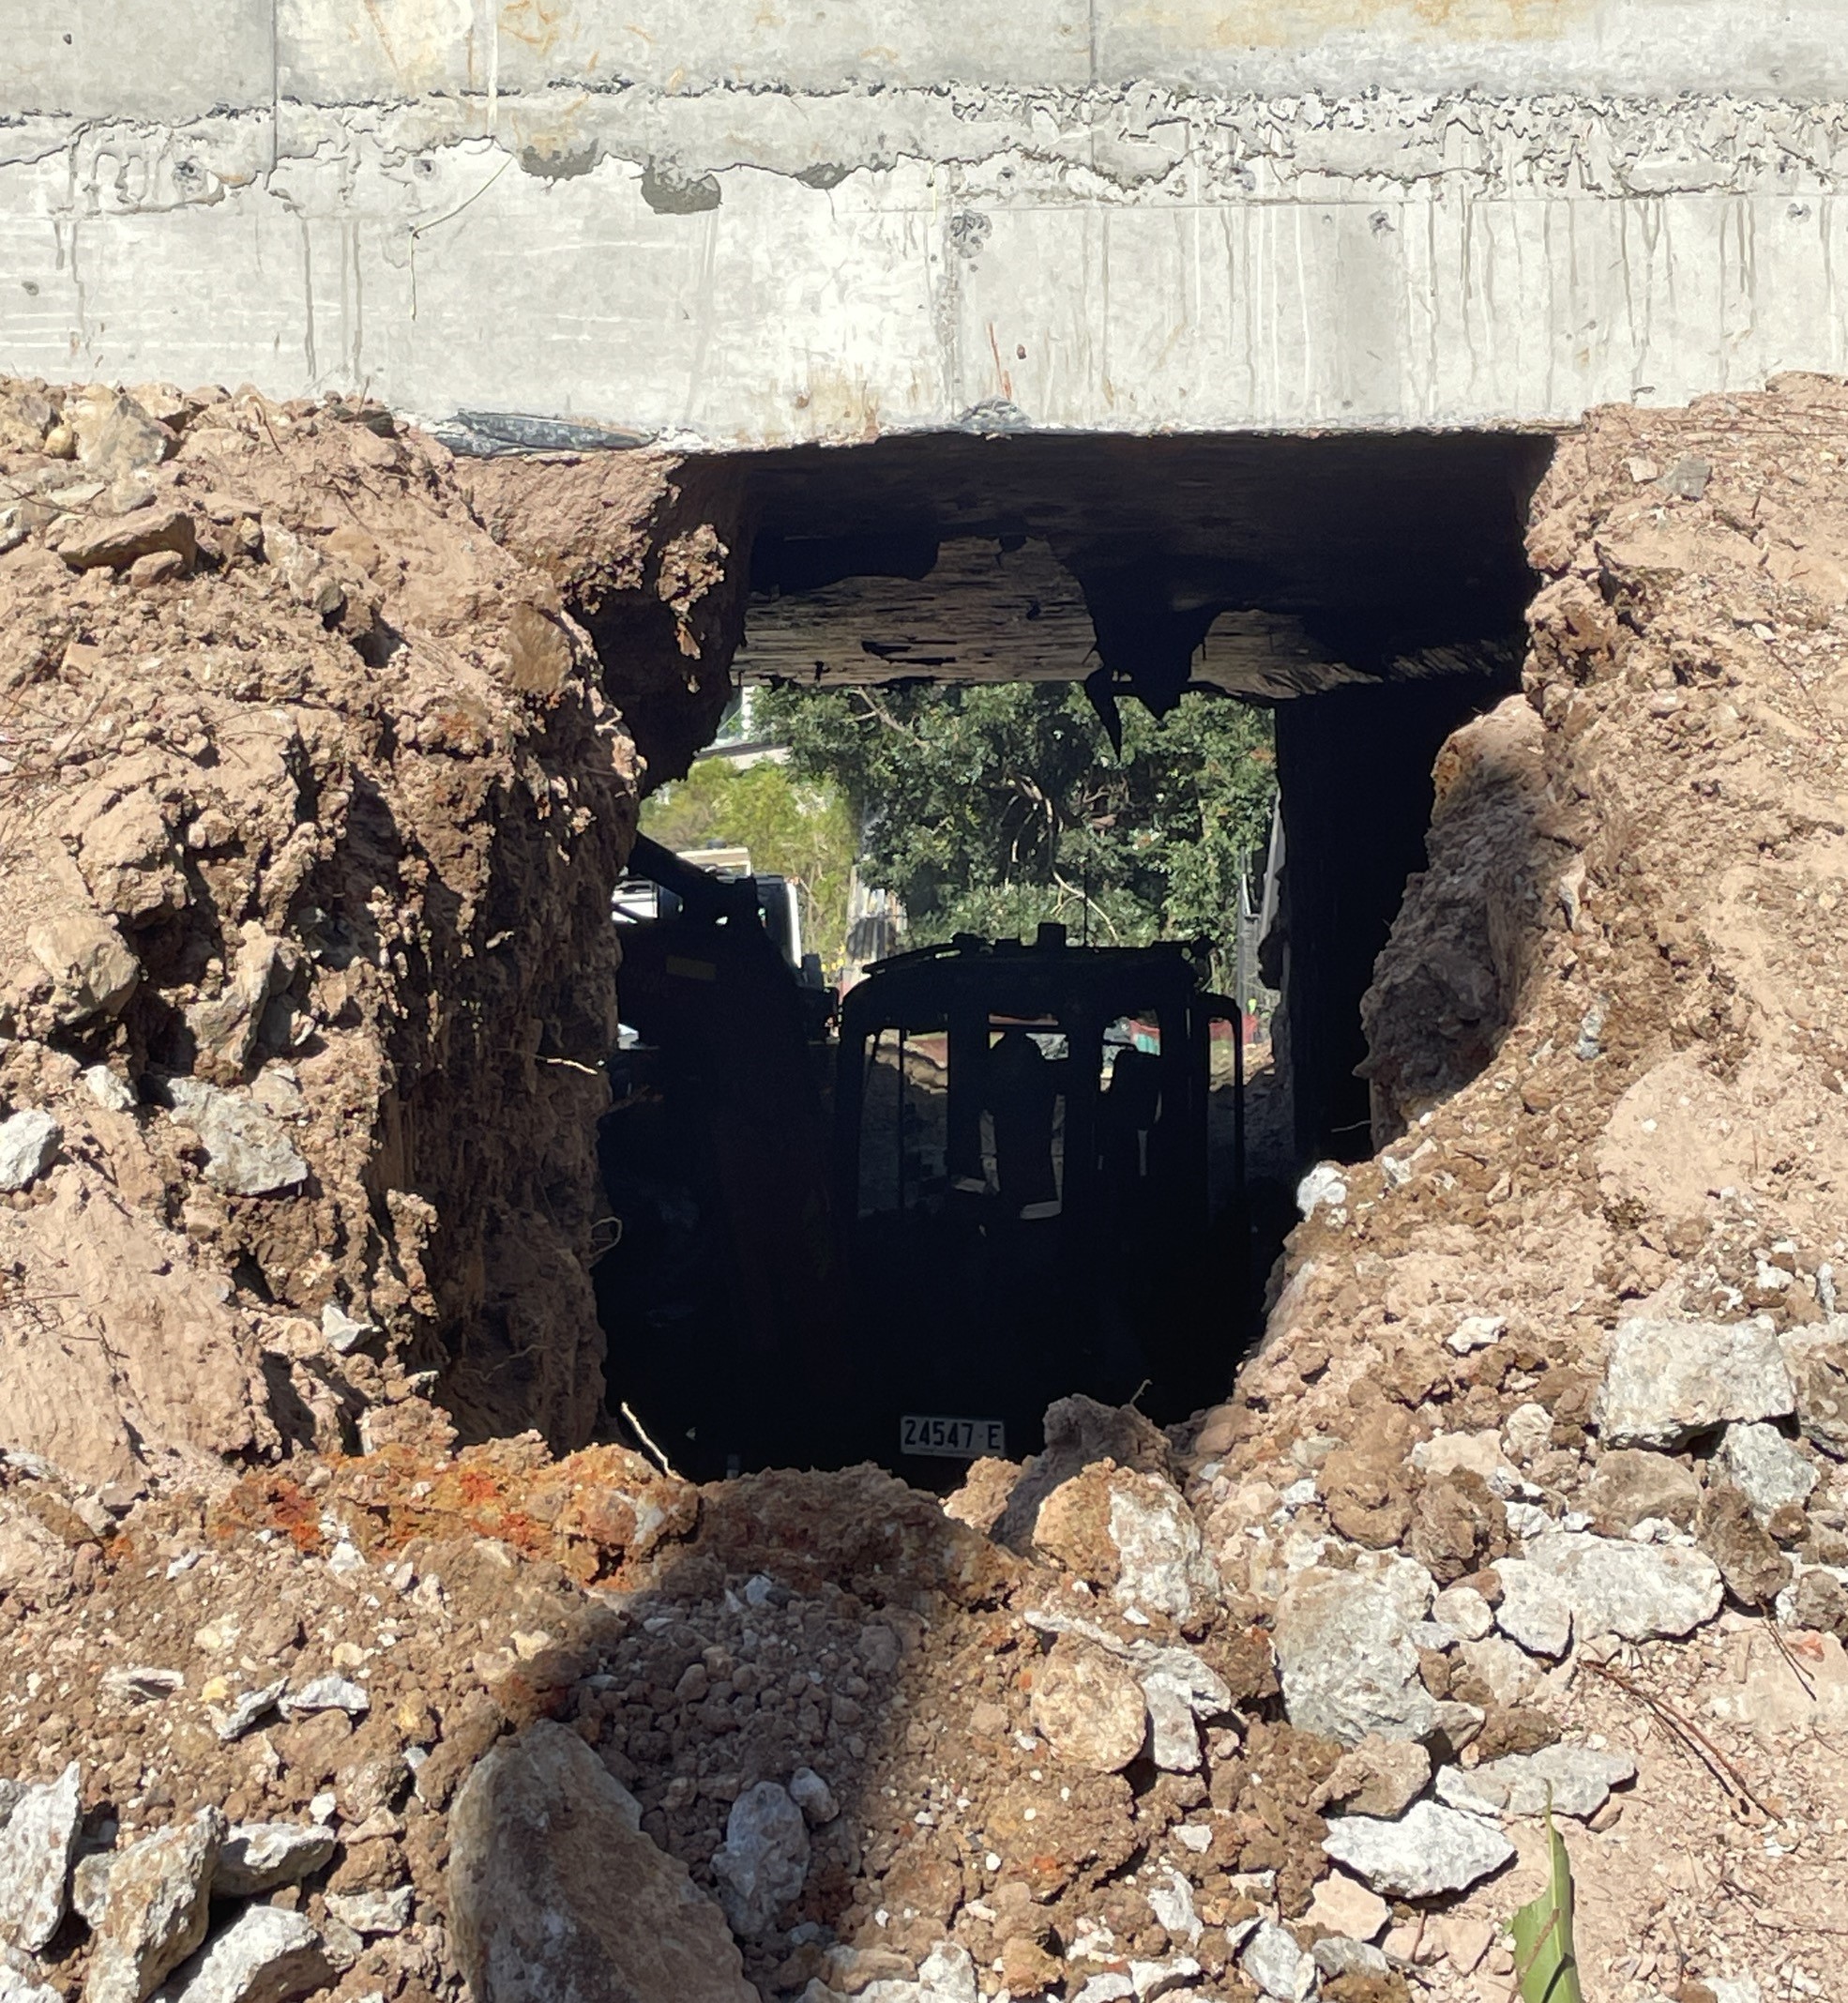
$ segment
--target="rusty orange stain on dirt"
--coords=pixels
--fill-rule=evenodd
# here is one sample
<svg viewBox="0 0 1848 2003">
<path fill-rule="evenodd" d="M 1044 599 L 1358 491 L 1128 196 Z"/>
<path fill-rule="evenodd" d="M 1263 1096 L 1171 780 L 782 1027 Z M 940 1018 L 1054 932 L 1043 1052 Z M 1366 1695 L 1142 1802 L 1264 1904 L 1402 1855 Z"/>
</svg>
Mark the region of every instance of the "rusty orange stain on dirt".
<svg viewBox="0 0 1848 2003">
<path fill-rule="evenodd" d="M 689 1528 L 698 1511 L 693 1491 L 663 1479 L 629 1450 L 607 1446 L 537 1465 L 495 1446 L 465 1449 L 453 1460 L 433 1460 L 394 1442 L 370 1457 L 327 1460 L 332 1479 L 311 1495 L 287 1475 L 267 1469 L 248 1475 L 229 1492 L 215 1510 L 210 1531 L 220 1542 L 260 1529 L 281 1533 L 305 1553 L 321 1552 L 328 1541 L 321 1526 L 328 1510 L 371 1559 L 391 1555 L 417 1539 L 492 1538 L 526 1556 L 553 1561 L 582 1584 L 614 1574 L 635 1555 L 640 1508 L 647 1508 L 658 1536 Z"/>
</svg>

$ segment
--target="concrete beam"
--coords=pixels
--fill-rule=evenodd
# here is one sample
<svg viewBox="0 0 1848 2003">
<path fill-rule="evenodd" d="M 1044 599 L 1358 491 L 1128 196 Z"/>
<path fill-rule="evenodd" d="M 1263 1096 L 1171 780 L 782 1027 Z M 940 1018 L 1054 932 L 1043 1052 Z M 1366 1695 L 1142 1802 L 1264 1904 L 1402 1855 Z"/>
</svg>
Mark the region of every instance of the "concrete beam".
<svg viewBox="0 0 1848 2003">
<path fill-rule="evenodd" d="M 68 0 L 17 0 L 0 64 L 0 368 L 52 377 L 250 381 L 276 394 L 365 390 L 432 421 L 469 408 L 579 417 L 692 448 L 848 441 L 909 430 L 1225 431 L 1557 425 L 1605 401 L 1678 402 L 1796 369 L 1848 371 L 1848 46 L 1836 0 L 1099 0 L 1003 9 L 867 0 L 770 13 L 755 1 L 279 0 L 273 11 L 210 0 L 175 35 L 170 9 L 127 0 L 101 14 Z"/>
</svg>

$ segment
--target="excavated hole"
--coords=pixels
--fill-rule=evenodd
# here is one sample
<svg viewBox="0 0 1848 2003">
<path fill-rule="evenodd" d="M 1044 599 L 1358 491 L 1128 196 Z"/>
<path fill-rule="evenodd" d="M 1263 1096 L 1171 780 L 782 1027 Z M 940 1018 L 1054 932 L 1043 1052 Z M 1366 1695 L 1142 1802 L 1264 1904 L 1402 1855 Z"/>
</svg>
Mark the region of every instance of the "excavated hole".
<svg viewBox="0 0 1848 2003">
<path fill-rule="evenodd" d="M 833 1133 L 837 1046 L 806 1054 L 790 1007 L 722 949 L 630 941 L 622 1008 L 648 1048 L 618 1065 L 600 1157 L 619 1237 L 596 1268 L 613 1403 L 627 1402 L 683 1471 L 704 1478 L 774 1464 L 885 1463 L 922 1486 L 952 1486 L 962 1463 L 901 1451 L 904 1415 L 1003 1419 L 1010 1457 L 1039 1448 L 1038 1419 L 1050 1399 L 1077 1390 L 1172 1421 L 1220 1396 L 1263 1324 L 1266 1278 L 1295 1216 L 1295 1180 L 1315 1160 L 1359 1161 L 1372 1151 L 1360 1005 L 1410 873 L 1423 866 L 1433 760 L 1447 733 L 1518 689 L 1527 572 L 1521 522 L 1548 449 L 1534 438 L 1420 435 L 1357 439 L 916 439 L 744 462 L 755 533 L 742 677 L 826 687 L 1088 678 L 1105 704 L 1137 695 L 1159 710 L 1189 686 L 1273 706 L 1286 861 L 1267 970 L 1282 990 L 1275 1069 L 1254 1082 L 1246 1175 L 1234 1172 L 1228 1084 L 1191 1169 L 1159 1194 L 1162 1229 L 1109 1198 L 1029 1224 L 922 1191 L 962 1168 L 939 1072 L 909 1047 L 901 1084 L 895 1027 L 873 1048 L 858 1139 Z"/>
</svg>

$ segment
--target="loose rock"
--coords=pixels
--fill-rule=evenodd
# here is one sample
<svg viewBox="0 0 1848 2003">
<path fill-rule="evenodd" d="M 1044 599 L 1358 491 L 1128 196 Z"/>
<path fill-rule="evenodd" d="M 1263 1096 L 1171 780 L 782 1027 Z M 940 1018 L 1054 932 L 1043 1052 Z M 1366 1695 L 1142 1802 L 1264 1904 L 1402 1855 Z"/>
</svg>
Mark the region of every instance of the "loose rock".
<svg viewBox="0 0 1848 2003">
<path fill-rule="evenodd" d="M 26 1108 L 0 1120 L 0 1192 L 12 1192 L 29 1188 L 51 1165 L 62 1142 L 62 1130 L 58 1122 L 43 1109 Z"/>
<path fill-rule="evenodd" d="M 66 1910 L 68 1880 L 81 1826 L 79 1765 L 72 1760 L 55 1782 L 24 1789 L 0 1831 L 0 1943 L 35 1953 L 46 1946 L 55 1933 Z"/>
<path fill-rule="evenodd" d="M 720 1886 L 719 1900 L 735 1933 L 749 1939 L 769 1931 L 780 1909 L 798 1896 L 809 1866 L 811 1849 L 804 1813 L 782 1785 L 764 1781 L 738 1797 L 729 1813 L 725 1841 L 714 1854 L 711 1867 Z"/>
<path fill-rule="evenodd" d="M 206 1933 L 215 1863 L 226 1825 L 218 1809 L 204 1809 L 187 1821 L 135 1843 L 113 1859 L 108 1876 L 105 1912 L 97 1932 L 83 1993 L 85 2003 L 142 2003 L 170 1971 L 199 1947 Z"/>
<path fill-rule="evenodd" d="M 1262 1994 L 1276 1999 L 1278 2003 L 1296 2003 L 1315 1986 L 1315 1966 L 1300 1948 L 1294 1935 L 1274 1921 L 1265 1920 L 1252 1933 L 1240 1956 L 1240 1967 Z"/>
<path fill-rule="evenodd" d="M 1602 1455 L 1585 1490 L 1584 1507 L 1601 1534 L 1621 1537 L 1644 1520 L 1659 1519 L 1686 1526 L 1691 1524 L 1700 1502 L 1701 1483 L 1692 1470 L 1666 1454 L 1639 1449 L 1613 1449 Z"/>
<path fill-rule="evenodd" d="M 1563 1586 L 1535 1566 L 1517 1560 L 1503 1559 L 1493 1567 L 1503 1585 L 1503 1597 L 1494 1610 L 1495 1624 L 1509 1637 L 1533 1653 L 1555 1657 L 1563 1655 L 1569 1644 L 1572 1625 L 1572 1603 Z"/>
<path fill-rule="evenodd" d="M 874 1980 L 860 1992 L 864 2003 L 979 2003 L 979 1991 L 974 1964 L 967 1950 L 955 1943 L 943 1942 L 932 1950 L 920 1967 L 916 1980 Z"/>
<path fill-rule="evenodd" d="M 1320 1975 L 1329 1980 L 1351 1975 L 1384 1977 L 1389 1973 L 1390 1965 L 1385 1952 L 1380 1949 L 1351 1937 L 1331 1935 L 1316 1942 L 1311 1951 L 1311 1957 Z"/>
<path fill-rule="evenodd" d="M 840 1813 L 838 1803 L 826 1782 L 811 1768 L 806 1766 L 796 1768 L 788 1784 L 788 1793 L 801 1809 L 806 1819 L 811 1826 L 823 1826 L 834 1820 Z"/>
<path fill-rule="evenodd" d="M 141 976 L 140 963 L 113 924 L 86 906 L 36 925 L 27 933 L 27 948 L 53 982 L 53 1011 L 59 1023 L 70 1027 L 98 1013 L 116 1015 L 134 993 Z"/>
<path fill-rule="evenodd" d="M 189 566 L 197 551 L 196 528 L 192 516 L 181 508 L 153 507 L 114 519 L 105 518 L 82 526 L 66 535 L 57 552 L 72 569 L 125 569 L 142 557 L 161 550 L 176 552 Z"/>
<path fill-rule="evenodd" d="M 1420 1567 L 1402 1561 L 1385 1576 L 1311 1568 L 1294 1580 L 1278 1603 L 1274 1638 L 1287 1712 L 1293 1725 L 1353 1745 L 1371 1734 L 1407 1738 L 1424 1738 L 1435 1722 L 1435 1702 L 1419 1677 L 1419 1660 L 1408 1631 L 1429 1604 L 1431 1580 Z M 1408 1573 L 1423 1582 L 1421 1591 L 1401 1577 Z"/>
<path fill-rule="evenodd" d="M 287 1823 L 238 1824 L 230 1828 L 219 1851 L 212 1888 L 219 1896 L 249 1896 L 295 1882 L 329 1861 L 337 1845 L 333 1832 L 325 1827 Z"/>
<path fill-rule="evenodd" d="M 205 1156 L 204 1179 L 228 1193 L 250 1195 L 268 1194 L 297 1186 L 308 1178 L 308 1165 L 279 1123 L 250 1101 L 193 1078 L 174 1078 L 167 1087 L 176 1116 L 196 1130 Z"/>
<path fill-rule="evenodd" d="M 1575 1630 L 1582 1638 L 1612 1633 L 1632 1640 L 1685 1635 L 1717 1614 L 1721 1597 L 1721 1576 L 1712 1559 L 1700 1551 L 1621 1542 L 1583 1532 L 1550 1532 L 1528 1541 L 1525 1559 L 1506 1561 L 1496 1567 L 1507 1592 L 1519 1589 L 1509 1585 L 1519 1567 L 1531 1567 L 1546 1580 L 1556 1583 L 1570 1604 Z"/>
<path fill-rule="evenodd" d="M 343 1925 L 363 1937 L 401 1934 L 410 1923 L 414 1899 L 413 1887 L 406 1885 L 385 1890 L 375 1890 L 346 1894 L 328 1892 L 326 1903 L 329 1913 Z"/>
<path fill-rule="evenodd" d="M 331 1982 L 336 1971 L 318 1932 L 302 1914 L 259 1904 L 249 1908 L 189 1961 L 183 1963 L 159 1995 L 160 2003 L 284 2003 Z"/>
<path fill-rule="evenodd" d="M 1488 1601 L 1477 1588 L 1463 1584 L 1447 1588 L 1436 1595 L 1431 1607 L 1431 1617 L 1465 1641 L 1479 1640 L 1491 1632 L 1494 1624 L 1494 1614 Z"/>
<path fill-rule="evenodd" d="M 1184 1498 L 1164 1477 L 1106 1464 L 1086 1468 L 1053 1490 L 1040 1506 L 1033 1532 L 1036 1546 L 1083 1579 L 1108 1588 L 1117 1604 L 1185 1622 L 1212 1601 L 1219 1589 L 1217 1572 L 1204 1554 L 1199 1525 Z"/>
<path fill-rule="evenodd" d="M 1748 1500 L 1755 1516 L 1763 1523 L 1781 1505 L 1805 1503 L 1820 1479 L 1815 1465 L 1773 1426 L 1763 1422 L 1729 1425 L 1715 1460 Z"/>
<path fill-rule="evenodd" d="M 1606 1446 L 1672 1448 L 1722 1421 L 1784 1417 L 1794 1409 L 1795 1393 L 1779 1342 L 1767 1321 L 1733 1324 L 1635 1319 L 1623 1322 L 1616 1328 L 1595 1415 Z"/>
<path fill-rule="evenodd" d="M 1416 1741 L 1371 1735 L 1343 1755 L 1318 1792 L 1313 1804 L 1319 1808 L 1332 1802 L 1354 1813 L 1389 1818 L 1401 1813 L 1430 1783 L 1432 1765 L 1428 1751 Z"/>
<path fill-rule="evenodd" d="M 1343 1872 L 1334 1871 L 1317 1884 L 1304 1921 L 1359 1942 L 1374 1940 L 1387 1923 L 1391 1909 L 1377 1894 Z"/>
<path fill-rule="evenodd" d="M 1420 1800 L 1397 1821 L 1347 1816 L 1332 1824 L 1322 1846 L 1326 1854 L 1360 1876 L 1379 1893 L 1406 1898 L 1423 1898 L 1465 1889 L 1512 1859 L 1515 1848 L 1500 1831 L 1477 1816 Z"/>
<path fill-rule="evenodd" d="M 364 1688 L 348 1679 L 330 1675 L 314 1679 L 281 1699 L 281 1707 L 291 1715 L 338 1709 L 355 1717 L 366 1715 L 370 1707 L 370 1698 Z"/>
<path fill-rule="evenodd" d="M 1061 1756 L 1099 1772 L 1120 1771 L 1141 1753 L 1147 1736 L 1147 1700 L 1134 1672 L 1101 1647 L 1076 1635 L 1061 1634 L 1036 1670 L 1031 1706 L 1032 1723 Z"/>
<path fill-rule="evenodd" d="M 686 1870 L 630 1825 L 627 1797 L 577 1734 L 543 1721 L 491 1750 L 468 1776 L 450 1812 L 449 1898 L 455 1948 L 477 2003 L 553 2003 L 558 1996 L 634 1996 L 638 2003 L 756 2003 L 756 1992 L 743 1981 L 741 1958 L 718 1906 L 697 1890 Z"/>
<path fill-rule="evenodd" d="M 1717 1564 L 1728 1590 L 1749 1606 L 1768 1605 L 1790 1581 L 1793 1566 L 1757 1517 L 1744 1493 L 1729 1482 L 1718 1479 L 1705 1492 L 1695 1531 L 1702 1549 Z"/>
<path fill-rule="evenodd" d="M 1785 1338 L 1785 1356 L 1794 1384 L 1796 1416 L 1803 1434 L 1812 1444 L 1839 1459 L 1848 1459 L 1848 1316 L 1834 1316 L 1825 1325 L 1794 1332 Z"/>
<path fill-rule="evenodd" d="M 1472 1769 L 1446 1768 L 1439 1777 L 1438 1797 L 1449 1806 L 1483 1813 L 1500 1813 L 1520 1817 L 1543 1814 L 1550 1796 L 1553 1812 L 1580 1819 L 1594 1815 L 1608 1798 L 1613 1786 L 1635 1778 L 1635 1761 L 1627 1754 L 1560 1743 L 1528 1754 L 1508 1756 L 1485 1762 Z"/>
</svg>

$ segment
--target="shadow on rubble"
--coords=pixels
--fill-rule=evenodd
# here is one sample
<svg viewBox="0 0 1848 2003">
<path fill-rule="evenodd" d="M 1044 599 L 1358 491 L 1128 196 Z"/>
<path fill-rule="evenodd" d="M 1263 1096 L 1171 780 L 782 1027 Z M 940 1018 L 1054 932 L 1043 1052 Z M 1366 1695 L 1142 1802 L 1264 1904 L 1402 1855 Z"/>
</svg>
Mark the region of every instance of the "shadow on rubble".
<svg viewBox="0 0 1848 2003">
<path fill-rule="evenodd" d="M 877 1468 L 755 1475 L 699 1491 L 698 1525 L 638 1592 L 598 1594 L 570 1680 L 533 1698 L 598 1754 L 600 1774 L 555 1731 L 549 1741 L 598 1794 L 606 1772 L 633 1796 L 642 1830 L 722 1907 L 757 1995 L 819 2003 L 882 1982 L 877 2003 L 974 2003 L 978 1991 L 1033 1997 L 1137 1964 L 1158 1988 L 1216 1982 L 1258 1900 L 1299 1915 L 1324 1862 L 1311 1798 L 1339 1750 L 1279 1723 L 1268 1639 L 1246 1609 L 1227 1601 L 1180 1490 L 1172 1442 L 1139 1414 L 1070 1398 L 1047 1413 L 1048 1451 L 1028 1467 L 980 1462 L 947 1508 Z M 685 1986 L 689 1957 L 660 1935 L 659 1852 L 599 1872 L 589 1911 L 572 1910 L 573 1853 L 595 1820 L 584 1804 L 554 1834 L 518 1842 L 484 1798 L 516 1802 L 523 1742 L 502 1742 L 503 1775 L 478 1767 L 451 1828 L 464 1959 L 543 1961 L 566 1934 L 594 1930 L 620 1961 L 617 1993 L 651 1995 L 634 1956 Z M 705 1902 L 682 1899 L 684 1940 L 721 1941 L 692 1997 L 745 1998 Z"/>
</svg>

